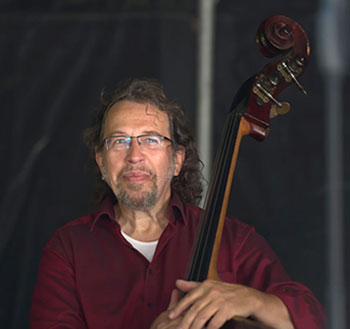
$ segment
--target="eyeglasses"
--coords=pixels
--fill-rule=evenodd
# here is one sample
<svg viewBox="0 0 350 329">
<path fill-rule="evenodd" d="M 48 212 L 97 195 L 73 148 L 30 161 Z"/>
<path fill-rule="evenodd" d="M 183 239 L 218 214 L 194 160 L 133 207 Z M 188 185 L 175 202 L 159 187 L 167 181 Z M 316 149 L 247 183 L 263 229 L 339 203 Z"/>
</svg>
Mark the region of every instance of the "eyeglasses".
<svg viewBox="0 0 350 329">
<path fill-rule="evenodd" d="M 105 142 L 107 150 L 114 150 L 118 151 L 130 148 L 131 142 L 133 138 L 136 138 L 138 143 L 143 149 L 147 149 L 152 150 L 160 148 L 163 140 L 169 141 L 169 142 L 173 143 L 172 140 L 164 136 L 155 134 L 144 134 L 146 135 L 132 136 L 122 135 L 112 136 L 105 138 Z"/>
</svg>

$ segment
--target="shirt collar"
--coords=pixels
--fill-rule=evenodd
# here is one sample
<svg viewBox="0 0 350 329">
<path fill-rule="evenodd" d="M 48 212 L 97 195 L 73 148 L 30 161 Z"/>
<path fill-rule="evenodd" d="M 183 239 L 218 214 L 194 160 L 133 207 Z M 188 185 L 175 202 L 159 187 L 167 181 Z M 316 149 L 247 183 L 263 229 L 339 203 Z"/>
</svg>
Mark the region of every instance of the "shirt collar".
<svg viewBox="0 0 350 329">
<path fill-rule="evenodd" d="M 170 201 L 168 211 L 168 217 L 170 222 L 174 222 L 176 220 L 182 221 L 185 224 L 187 224 L 186 208 L 184 203 L 180 198 L 178 194 L 174 192 Z"/>
<path fill-rule="evenodd" d="M 187 224 L 186 209 L 185 205 L 178 195 L 177 193 L 173 193 L 169 204 L 168 213 L 169 222 L 173 223 L 177 220 L 181 221 L 185 224 Z M 91 233 L 93 231 L 97 221 L 101 218 L 105 216 L 110 220 L 115 220 L 114 203 L 110 197 L 106 197 L 103 201 L 101 205 L 100 210 L 96 213 L 96 217 L 94 218 L 90 228 Z"/>
<path fill-rule="evenodd" d="M 93 231 L 97 221 L 101 218 L 104 217 L 108 217 L 109 220 L 115 220 L 114 205 L 114 204 L 111 197 L 106 197 L 103 201 L 102 203 L 99 211 L 97 211 L 96 216 L 93 220 L 93 221 L 90 228 L 91 233 Z"/>
</svg>

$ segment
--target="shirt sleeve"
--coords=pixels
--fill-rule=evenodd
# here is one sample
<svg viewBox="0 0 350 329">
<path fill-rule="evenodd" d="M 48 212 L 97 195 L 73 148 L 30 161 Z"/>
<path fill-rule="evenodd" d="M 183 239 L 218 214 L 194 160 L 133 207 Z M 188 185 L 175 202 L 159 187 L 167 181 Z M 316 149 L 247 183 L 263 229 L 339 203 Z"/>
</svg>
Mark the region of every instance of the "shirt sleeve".
<svg viewBox="0 0 350 329">
<path fill-rule="evenodd" d="M 283 301 L 290 313 L 295 329 L 321 329 L 326 328 L 326 320 L 324 311 L 322 306 L 307 287 L 300 283 L 291 281 L 288 275 L 275 254 L 264 239 L 252 229 L 245 238 L 236 256 L 236 266 L 238 282 L 275 295 Z"/>
<path fill-rule="evenodd" d="M 30 328 L 35 329 L 87 329 L 79 300 L 74 277 L 74 271 L 69 261 L 65 257 L 55 250 L 45 246 L 39 268 L 38 279 L 34 292 L 32 300 L 32 306 L 30 314 Z"/>
</svg>

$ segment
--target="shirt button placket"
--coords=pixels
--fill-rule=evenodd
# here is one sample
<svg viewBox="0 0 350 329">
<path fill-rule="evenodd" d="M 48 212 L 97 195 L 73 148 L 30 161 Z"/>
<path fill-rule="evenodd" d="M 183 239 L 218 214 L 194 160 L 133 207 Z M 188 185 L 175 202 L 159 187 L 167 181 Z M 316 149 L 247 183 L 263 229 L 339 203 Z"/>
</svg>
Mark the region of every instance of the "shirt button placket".
<svg viewBox="0 0 350 329">
<path fill-rule="evenodd" d="M 153 283 L 154 277 L 153 272 L 154 272 L 152 268 L 150 266 L 147 270 L 145 286 L 146 292 L 146 302 L 147 308 L 152 309 L 154 309 L 154 304 L 155 302 L 153 292 L 154 294 L 152 287 L 153 287 Z"/>
</svg>

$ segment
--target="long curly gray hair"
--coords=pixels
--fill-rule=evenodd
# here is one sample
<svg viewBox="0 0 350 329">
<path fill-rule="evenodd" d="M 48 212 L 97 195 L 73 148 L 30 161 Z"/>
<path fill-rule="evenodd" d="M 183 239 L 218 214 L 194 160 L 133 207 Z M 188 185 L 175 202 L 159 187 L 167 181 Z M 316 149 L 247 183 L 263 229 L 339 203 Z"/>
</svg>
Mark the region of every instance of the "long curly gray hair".
<svg viewBox="0 0 350 329">
<path fill-rule="evenodd" d="M 176 103 L 168 99 L 164 93 L 163 89 L 157 81 L 149 79 L 130 79 L 123 82 L 115 89 L 108 93 L 103 90 L 101 93 L 100 103 L 93 116 L 92 124 L 84 131 L 84 139 L 90 151 L 92 158 L 95 159 L 95 152 L 100 150 L 103 146 L 103 128 L 106 115 L 112 106 L 119 101 L 126 100 L 144 104 L 152 104 L 168 115 L 170 127 L 170 136 L 173 142 L 174 152 L 181 146 L 185 148 L 185 159 L 180 174 L 172 179 L 171 186 L 173 191 L 177 192 L 180 197 L 185 203 L 198 204 L 201 198 L 203 191 L 201 170 L 202 166 L 189 126 L 188 122 L 181 107 Z M 94 161 L 96 178 L 95 201 L 100 202 L 108 195 L 115 198 L 114 194 L 106 183 L 100 179 L 100 173 L 98 167 Z"/>
</svg>

